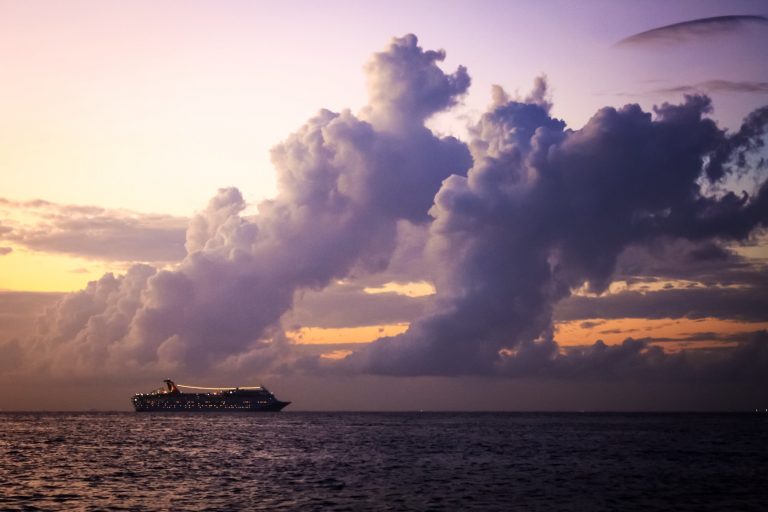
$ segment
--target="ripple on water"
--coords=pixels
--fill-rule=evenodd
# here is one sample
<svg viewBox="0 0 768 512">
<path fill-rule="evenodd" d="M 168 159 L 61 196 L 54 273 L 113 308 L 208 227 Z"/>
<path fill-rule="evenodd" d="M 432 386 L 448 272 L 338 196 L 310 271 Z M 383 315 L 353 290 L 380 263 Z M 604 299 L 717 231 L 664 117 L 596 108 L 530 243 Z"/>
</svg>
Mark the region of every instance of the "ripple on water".
<svg viewBox="0 0 768 512">
<path fill-rule="evenodd" d="M 417 414 L 300 413 L 286 412 L 278 414 L 237 415 L 89 414 L 0 414 L 0 509 L 83 510 L 125 509 L 134 510 L 521 510 L 762 510 L 768 496 L 768 443 L 764 442 L 768 420 L 752 415 Z"/>
</svg>

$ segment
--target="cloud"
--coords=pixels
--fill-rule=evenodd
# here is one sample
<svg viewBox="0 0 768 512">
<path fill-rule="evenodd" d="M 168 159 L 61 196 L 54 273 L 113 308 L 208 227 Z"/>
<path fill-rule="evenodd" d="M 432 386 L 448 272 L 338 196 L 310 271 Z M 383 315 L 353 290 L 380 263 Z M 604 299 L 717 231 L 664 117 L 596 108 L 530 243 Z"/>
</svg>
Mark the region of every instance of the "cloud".
<svg viewBox="0 0 768 512">
<path fill-rule="evenodd" d="M 764 27 L 768 25 L 768 18 L 758 15 L 728 15 L 691 20 L 659 27 L 630 36 L 616 43 L 617 46 L 644 45 L 666 45 L 680 43 L 697 39 L 704 39 L 726 34 L 738 32 L 750 26 Z"/>
<path fill-rule="evenodd" d="M 684 336 L 678 337 L 652 337 L 648 340 L 654 343 L 678 343 L 682 342 L 691 343 L 699 343 L 697 342 L 710 343 L 715 340 L 719 343 L 742 343 L 751 341 L 755 336 L 759 336 L 762 331 L 748 331 L 725 333 L 721 333 L 705 331 L 690 333 Z"/>
<path fill-rule="evenodd" d="M 423 123 L 427 118 L 454 105 L 467 91 L 470 84 L 470 78 L 465 67 L 461 66 L 452 74 L 446 74 L 435 64 L 444 60 L 446 55 L 444 50 L 422 50 L 418 45 L 416 35 L 410 34 L 394 40 L 386 52 L 377 53 L 366 67 L 370 100 L 369 104 L 364 110 L 365 117 L 374 124 L 382 128 L 395 131 L 407 131 L 410 125 L 421 132 Z"/>
<path fill-rule="evenodd" d="M 94 219 L 61 220 L 50 226 L 16 230 L 8 239 L 18 244 L 37 251 L 63 253 L 88 258 L 124 261 L 145 261 L 152 262 L 177 261 L 183 257 L 184 230 L 179 228 L 179 223 L 176 219 L 156 218 L 151 217 L 143 219 L 102 218 Z"/>
<path fill-rule="evenodd" d="M 10 247 L 8 247 L 2 246 L 4 247 L 0 247 L 0 256 L 3 256 L 11 253 L 14 250 Z"/>
<path fill-rule="evenodd" d="M 616 278 L 632 282 L 655 282 L 662 280 L 692 281 L 705 286 L 749 286 L 764 281 L 764 262 L 748 259 L 735 252 L 739 248 L 760 242 L 750 239 L 743 240 L 736 244 L 723 244 L 716 240 L 690 240 L 661 237 L 644 245 L 635 245 L 625 248 L 617 261 Z"/>
<path fill-rule="evenodd" d="M 559 303 L 555 314 L 557 319 L 561 321 L 595 318 L 680 318 L 684 317 L 694 319 L 711 317 L 751 322 L 768 322 L 768 287 L 764 282 L 747 288 L 702 288 L 674 289 L 651 292 L 629 291 L 597 297 L 579 296 L 572 296 Z"/>
<path fill-rule="evenodd" d="M 379 293 L 375 294 L 365 293 L 360 285 L 336 284 L 319 291 L 305 291 L 298 298 L 287 323 L 303 326 L 334 328 L 389 324 L 409 322 L 422 315 L 429 302 L 430 297 L 411 297 L 394 293 Z"/>
<path fill-rule="evenodd" d="M 598 317 L 607 319 L 620 318 L 716 318 L 752 322 L 768 321 L 768 273 L 764 262 L 747 260 L 721 245 L 663 238 L 644 246 L 632 246 L 625 249 L 617 260 L 615 279 L 627 281 L 631 288 L 615 293 L 599 295 L 574 295 L 560 301 L 555 308 L 554 316 L 557 321 L 577 320 Z M 661 289 L 658 283 L 666 283 Z"/>
<path fill-rule="evenodd" d="M 0 234 L 0 238 L 32 250 L 67 254 L 86 258 L 119 261 L 154 262 L 173 262 L 181 260 L 185 254 L 183 245 L 188 219 L 163 215 L 143 214 L 119 210 L 110 210 L 91 206 L 63 205 L 40 200 L 21 202 L 0 200 L 0 209 L 7 217 L 5 229 Z"/>
<path fill-rule="evenodd" d="M 768 92 L 768 82 L 748 81 L 711 80 L 692 85 L 681 85 L 656 89 L 652 92 L 659 93 L 684 93 L 688 94 L 705 93 L 718 93 L 723 92 L 763 94 Z"/>
<path fill-rule="evenodd" d="M 204 210 L 191 218 L 186 234 L 186 256 L 175 270 L 158 271 L 145 265 L 132 268 L 125 277 L 108 275 L 85 290 L 62 300 L 46 319 L 46 334 L 39 343 L 54 347 L 56 368 L 86 372 L 95 367 L 137 370 L 199 371 L 219 365 L 260 370 L 285 352 L 287 343 L 280 330 L 280 318 L 291 309 L 297 291 L 321 289 L 346 276 L 385 269 L 400 237 L 402 223 L 420 224 L 429 221 L 428 211 L 443 180 L 452 174 L 463 175 L 472 163 L 466 145 L 451 137 L 437 137 L 423 125 L 428 117 L 456 103 L 466 91 L 470 81 L 463 67 L 449 75 L 437 67 L 445 53 L 423 50 L 414 35 L 394 39 L 385 50 L 374 55 L 367 68 L 371 97 L 360 118 L 347 111 L 337 113 L 323 110 L 272 150 L 272 160 L 277 171 L 278 195 L 260 204 L 257 217 L 248 220 L 241 215 L 245 205 L 238 189 L 221 189 Z"/>
<path fill-rule="evenodd" d="M 688 381 L 713 382 L 740 382 L 753 388 L 768 384 L 768 331 L 758 331 L 747 335 L 746 341 L 724 354 L 713 351 L 684 352 L 668 353 L 659 347 L 650 344 L 651 339 L 636 339 L 628 338 L 621 344 L 609 346 L 599 340 L 590 346 L 572 349 L 565 353 L 559 351 L 556 343 L 550 341 L 526 343 L 511 355 L 505 356 L 498 370 L 501 373 L 518 377 L 542 377 L 583 380 L 660 380 L 670 382 Z"/>
<path fill-rule="evenodd" d="M 752 111 L 746 118 L 738 131 L 727 138 L 711 155 L 706 168 L 706 176 L 712 182 L 720 180 L 734 169 L 743 169 L 748 168 L 747 156 L 755 153 L 765 147 L 765 140 L 768 133 L 768 105 Z M 762 215 L 761 221 L 765 224 L 768 204 L 768 181 L 763 181 L 758 196 L 758 203 L 754 209 L 757 215 Z M 766 160 L 762 158 L 754 165 L 758 168 L 765 168 Z M 734 195 L 729 201 L 739 201 Z M 731 169 L 726 168 L 729 164 L 734 165 Z"/>
<path fill-rule="evenodd" d="M 35 321 L 38 316 L 44 313 L 45 309 L 51 306 L 61 299 L 62 294 L 58 293 L 24 292 L 12 291 L 0 291 L 0 342 L 15 339 L 26 339 L 35 335 Z"/>
<path fill-rule="evenodd" d="M 470 130 L 470 142 L 435 135 L 423 124 L 433 115 L 459 102 L 471 83 L 463 66 L 450 74 L 439 67 L 445 52 L 424 50 L 413 35 L 395 39 L 367 65 L 370 99 L 360 114 L 322 110 L 271 151 L 279 188 L 276 197 L 259 205 L 257 216 L 245 217 L 243 195 L 235 188 L 223 188 L 187 224 L 183 260 L 169 271 L 136 264 L 124 276 L 107 275 L 49 308 L 40 324 L 40 334 L 23 346 L 35 354 L 36 369 L 60 375 L 130 374 L 279 373 L 355 374 L 583 378 L 673 374 L 688 356 L 670 355 L 646 340 L 628 340 L 617 348 L 598 343 L 582 350 L 564 350 L 553 337 L 555 309 L 577 289 L 601 295 L 619 272 L 627 272 L 631 253 L 671 248 L 703 267 L 725 261 L 739 262 L 725 244 L 743 242 L 768 223 L 768 185 L 764 182 L 753 195 L 714 189 L 732 174 L 753 171 L 749 157 L 765 134 L 765 108 L 751 114 L 739 132 L 729 135 L 707 116 L 713 107 L 706 96 L 687 96 L 682 104 L 664 104 L 647 113 L 637 105 L 600 109 L 582 129 L 573 130 L 551 115 L 546 80 L 538 78 L 532 94 L 517 102 L 497 88 L 492 106 Z M 405 334 L 379 340 L 338 361 L 295 349 L 283 333 L 283 322 L 339 326 L 346 306 L 351 323 L 404 319 L 406 303 L 416 315 Z M 423 279 L 435 284 L 436 294 L 424 300 L 380 295 L 362 298 L 361 287 Z M 762 336 L 731 353 L 731 360 L 751 361 L 743 353 L 762 354 Z M 636 279 L 649 278 L 657 259 L 635 255 Z M 725 375 L 716 357 L 701 364 Z"/>
<path fill-rule="evenodd" d="M 755 229 L 768 223 L 768 186 L 765 181 L 754 196 L 725 193 L 721 196 L 708 195 L 702 187 L 702 178 L 715 183 L 749 164 L 743 156 L 761 146 L 766 127 L 765 108 L 750 114 L 739 132 L 729 135 L 704 115 L 712 109 L 708 97 L 688 96 L 682 105 L 664 104 L 654 109 L 655 117 L 634 105 L 601 109 L 581 130 L 567 130 L 540 105 L 516 102 L 494 105 L 473 130 L 472 150 L 474 165 L 466 177 L 453 176 L 444 182 L 436 197 L 427 249 L 432 268 L 437 269 L 435 307 L 400 336 L 382 339 L 348 357 L 345 362 L 352 370 L 397 375 L 495 374 L 507 360 L 503 353 L 525 347 L 545 358 L 559 351 L 553 337 L 553 312 L 555 305 L 580 287 L 602 294 L 611 282 L 620 256 L 630 246 L 648 246 L 675 238 L 699 243 L 746 239 Z M 599 312 L 581 318 L 599 317 Z"/>
<path fill-rule="evenodd" d="M 394 293 L 365 293 L 366 288 L 378 289 L 389 282 L 417 282 L 429 277 L 431 273 L 423 258 L 428 232 L 428 223 L 416 224 L 406 221 L 398 221 L 395 248 L 385 269 L 370 273 L 360 269 L 353 269 L 345 279 L 320 290 L 304 290 L 297 292 L 295 306 L 285 319 L 286 325 L 295 325 L 321 327 L 347 327 L 410 322 L 421 315 L 431 302 L 432 296 L 411 297 Z"/>
</svg>

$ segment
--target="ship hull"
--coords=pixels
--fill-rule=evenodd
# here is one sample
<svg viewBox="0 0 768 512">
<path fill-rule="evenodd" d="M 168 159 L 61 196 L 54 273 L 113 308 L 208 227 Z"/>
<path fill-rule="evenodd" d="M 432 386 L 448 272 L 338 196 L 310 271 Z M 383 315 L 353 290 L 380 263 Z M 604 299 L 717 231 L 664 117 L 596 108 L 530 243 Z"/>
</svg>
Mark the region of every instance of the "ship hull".
<svg viewBox="0 0 768 512">
<path fill-rule="evenodd" d="M 136 412 L 278 412 L 287 406 L 291 402 L 277 400 L 271 393 L 259 392 L 241 392 L 205 393 L 182 393 L 178 392 L 157 394 L 136 394 L 131 400 Z"/>
</svg>

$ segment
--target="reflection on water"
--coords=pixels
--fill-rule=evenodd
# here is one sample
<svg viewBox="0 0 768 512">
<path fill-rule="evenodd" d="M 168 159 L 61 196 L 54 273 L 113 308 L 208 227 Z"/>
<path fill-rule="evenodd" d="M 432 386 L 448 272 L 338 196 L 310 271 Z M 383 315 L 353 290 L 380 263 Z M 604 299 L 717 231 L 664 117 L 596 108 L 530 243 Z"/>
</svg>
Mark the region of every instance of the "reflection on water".
<svg viewBox="0 0 768 512">
<path fill-rule="evenodd" d="M 258 509 L 262 510 L 766 510 L 768 492 L 768 418 L 764 415 L 482 414 L 303 413 L 285 412 L 277 414 L 51 414 L 0 414 L 0 509 L 87 510 L 121 509 L 140 510 Z"/>
</svg>

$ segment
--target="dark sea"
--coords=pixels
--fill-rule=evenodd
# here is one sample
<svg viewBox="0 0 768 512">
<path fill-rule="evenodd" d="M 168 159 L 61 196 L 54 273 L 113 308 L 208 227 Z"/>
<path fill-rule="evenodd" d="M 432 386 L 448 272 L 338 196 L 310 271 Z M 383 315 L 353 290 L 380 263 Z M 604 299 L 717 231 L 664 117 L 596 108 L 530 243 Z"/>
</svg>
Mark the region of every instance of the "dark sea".
<svg viewBox="0 0 768 512">
<path fill-rule="evenodd" d="M 286 412 L 252 414 L 0 413 L 0 510 L 215 510 L 386 511 L 409 510 L 486 511 L 768 511 L 768 414 L 577 414 L 483 413 L 312 413 Z"/>
</svg>

